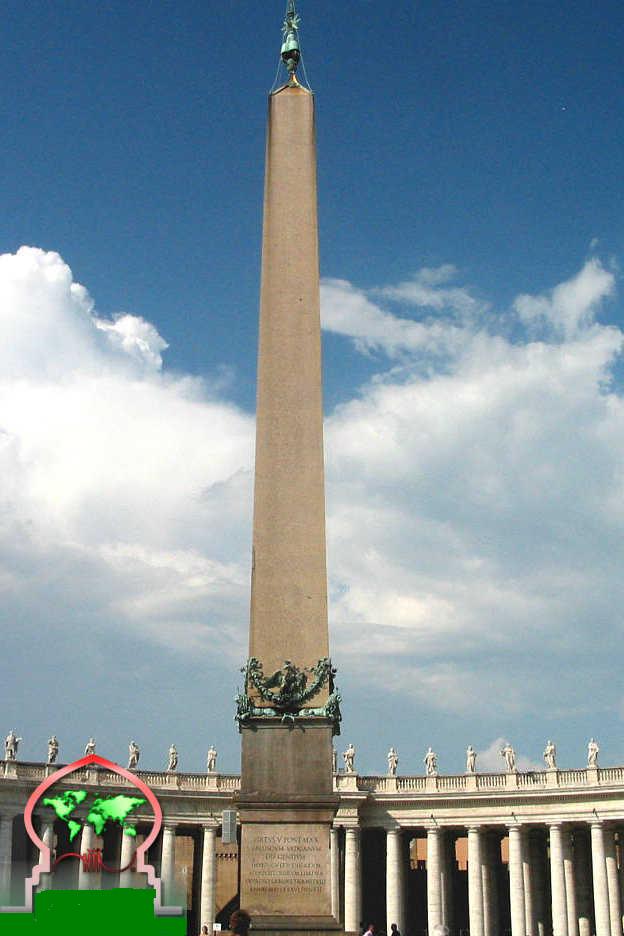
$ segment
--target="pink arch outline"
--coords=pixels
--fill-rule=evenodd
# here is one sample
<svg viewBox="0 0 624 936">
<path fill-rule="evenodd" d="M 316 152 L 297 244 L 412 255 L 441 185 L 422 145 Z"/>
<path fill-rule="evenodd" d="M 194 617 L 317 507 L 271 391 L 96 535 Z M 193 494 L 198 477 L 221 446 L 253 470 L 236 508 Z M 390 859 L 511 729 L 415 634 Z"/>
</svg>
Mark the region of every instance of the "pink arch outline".
<svg viewBox="0 0 624 936">
<path fill-rule="evenodd" d="M 130 771 L 96 754 L 89 754 L 59 769 L 47 777 L 40 783 L 29 797 L 24 812 L 24 822 L 27 834 L 40 852 L 40 861 L 32 870 L 32 875 L 25 880 L 25 906 L 0 906 L 0 912 L 23 912 L 32 913 L 33 905 L 33 889 L 40 883 L 41 873 L 50 873 L 51 859 L 51 851 L 35 831 L 32 820 L 34 807 L 44 792 L 64 777 L 82 767 L 97 764 L 122 776 L 133 784 L 147 798 L 154 812 L 154 820 L 152 828 L 148 836 L 136 849 L 136 863 L 137 871 L 146 874 L 148 882 L 155 890 L 155 914 L 169 916 L 180 915 L 183 911 L 183 907 L 171 907 L 162 905 L 162 881 L 155 873 L 154 867 L 146 862 L 147 851 L 159 834 L 163 820 L 162 809 L 156 796 L 146 783 Z"/>
</svg>

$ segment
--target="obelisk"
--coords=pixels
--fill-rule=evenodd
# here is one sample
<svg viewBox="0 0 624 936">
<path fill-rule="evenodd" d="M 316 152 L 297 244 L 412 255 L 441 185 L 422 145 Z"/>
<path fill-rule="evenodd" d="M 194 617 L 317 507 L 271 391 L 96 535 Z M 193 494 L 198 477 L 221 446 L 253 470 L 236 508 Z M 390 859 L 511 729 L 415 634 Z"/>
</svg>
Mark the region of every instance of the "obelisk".
<svg viewBox="0 0 624 936">
<path fill-rule="evenodd" d="M 300 58 L 297 17 L 293 0 L 288 1 L 281 55 L 290 79 L 269 97 L 265 179 L 257 391 L 257 413 L 250 637 L 244 692 L 239 695 L 237 716 L 242 736 L 242 764 L 239 806 L 242 827 L 240 902 L 252 915 L 254 928 L 283 933 L 296 930 L 320 931 L 340 928 L 331 913 L 330 828 L 337 802 L 332 790 L 332 734 L 337 731 L 340 717 L 328 647 L 317 195 L 314 97 L 295 77 Z"/>
</svg>

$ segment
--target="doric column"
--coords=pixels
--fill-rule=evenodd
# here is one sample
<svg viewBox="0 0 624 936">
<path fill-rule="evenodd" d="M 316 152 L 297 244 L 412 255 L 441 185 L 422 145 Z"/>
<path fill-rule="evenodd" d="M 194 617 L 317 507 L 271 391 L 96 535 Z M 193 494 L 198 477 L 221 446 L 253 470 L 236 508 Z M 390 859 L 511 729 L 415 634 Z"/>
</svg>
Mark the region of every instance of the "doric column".
<svg viewBox="0 0 624 936">
<path fill-rule="evenodd" d="M 605 827 L 604 832 L 605 852 L 610 916 L 611 936 L 622 936 L 622 920 L 617 861 L 614 832 L 610 827 Z"/>
<path fill-rule="evenodd" d="M 360 828 L 351 827 L 345 829 L 345 897 L 344 926 L 346 932 L 358 932 L 361 919 L 361 865 L 360 842 Z"/>
<path fill-rule="evenodd" d="M 566 893 L 563 853 L 563 831 L 560 824 L 556 823 L 551 825 L 549 830 L 550 838 L 550 870 L 553 932 L 553 936 L 568 936 L 568 923 Z"/>
<path fill-rule="evenodd" d="M 524 902 L 525 906 L 525 930 L 526 936 L 536 936 L 534 896 L 533 873 L 529 843 L 529 828 L 524 826 L 521 829 L 521 845 L 522 851 L 523 873 Z"/>
<path fill-rule="evenodd" d="M 535 936 L 545 936 L 547 931 L 546 894 L 545 851 L 545 843 L 543 834 L 540 829 L 532 829 L 529 835 L 529 850 L 531 865 L 531 878 L 534 918 L 534 928 Z"/>
<path fill-rule="evenodd" d="M 137 840 L 136 836 L 128 835 L 122 829 L 121 834 L 119 866 L 120 866 L 119 885 L 120 888 L 132 888 L 136 879 L 132 867 L 133 858 L 135 854 L 137 845 Z M 125 825 L 131 825 L 136 830 L 135 825 L 128 822 Z"/>
<path fill-rule="evenodd" d="M 601 822 L 597 821 L 591 823 L 591 842 L 595 922 L 595 928 L 596 936 L 611 936 L 609 898 L 604 841 L 603 826 Z"/>
<path fill-rule="evenodd" d="M 427 858 L 426 862 L 427 884 L 427 907 L 428 933 L 433 934 L 436 926 L 444 923 L 443 916 L 442 883 L 443 837 L 439 827 L 427 829 Z"/>
<path fill-rule="evenodd" d="M 173 888 L 175 877 L 175 833 L 176 825 L 171 823 L 165 822 L 163 828 L 160 877 L 163 884 L 163 898 L 165 902 L 172 903 L 173 892 Z"/>
<path fill-rule="evenodd" d="M 479 827 L 471 827 L 468 831 L 468 881 L 469 903 L 469 920 L 470 936 L 484 936 L 483 899 L 482 872 L 481 868 L 482 862 L 482 833 Z"/>
<path fill-rule="evenodd" d="M 576 883 L 572 839 L 572 835 L 569 830 L 563 829 L 563 853 L 567 916 L 568 936 L 579 936 L 577 903 L 576 894 Z"/>
<path fill-rule="evenodd" d="M 90 868 L 85 865 L 81 858 L 79 865 L 78 880 L 78 888 L 95 890 L 100 888 L 101 884 L 101 870 L 95 870 L 95 860 Z M 88 822 L 83 825 L 80 841 L 80 854 L 85 857 L 101 848 L 101 840 L 96 836 L 94 827 Z"/>
<path fill-rule="evenodd" d="M 40 835 L 45 845 L 49 849 L 50 855 L 50 867 L 51 869 L 54 861 L 55 833 L 54 832 L 54 823 L 50 821 L 42 823 Z M 39 886 L 39 891 L 50 889 L 52 878 L 52 870 L 50 873 L 46 873 L 41 876 Z M 40 849 L 39 862 L 43 860 L 43 850 Z"/>
<path fill-rule="evenodd" d="M 0 902 L 3 904 L 11 904 L 11 899 L 10 891 L 11 879 L 12 841 L 13 815 L 2 813 L 0 815 Z"/>
<path fill-rule="evenodd" d="M 332 826 L 330 834 L 331 861 L 330 865 L 331 875 L 331 908 L 332 914 L 336 920 L 340 920 L 340 860 L 339 829 Z"/>
<path fill-rule="evenodd" d="M 403 932 L 405 925 L 404 900 L 404 857 L 402 843 L 402 835 L 401 828 L 387 830 L 386 837 L 386 899 L 387 933 L 391 932 L 391 924 L 396 923 L 400 932 Z"/>
<path fill-rule="evenodd" d="M 203 840 L 202 859 L 200 905 L 201 926 L 207 925 L 209 933 L 212 933 L 215 915 L 216 879 L 216 827 L 210 823 L 203 826 Z"/>
<path fill-rule="evenodd" d="M 525 913 L 523 858 L 523 846 L 521 829 L 519 825 L 511 825 L 509 829 L 509 872 L 510 906 L 512 936 L 526 936 L 525 931 L 526 920 Z"/>
</svg>

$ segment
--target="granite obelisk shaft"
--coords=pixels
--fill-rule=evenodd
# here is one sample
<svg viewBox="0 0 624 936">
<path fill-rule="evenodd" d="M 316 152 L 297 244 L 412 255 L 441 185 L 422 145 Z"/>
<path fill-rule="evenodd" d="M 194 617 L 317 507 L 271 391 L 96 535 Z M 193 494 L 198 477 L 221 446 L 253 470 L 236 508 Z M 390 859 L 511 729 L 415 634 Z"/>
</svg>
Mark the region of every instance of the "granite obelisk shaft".
<svg viewBox="0 0 624 936">
<path fill-rule="evenodd" d="M 282 934 L 298 930 L 321 933 L 341 928 L 331 909 L 330 830 L 338 799 L 333 793 L 331 757 L 334 720 L 326 715 L 329 681 L 313 697 L 306 715 L 301 707 L 275 711 L 266 689 L 277 685 L 287 659 L 300 677 L 329 655 L 328 643 L 317 200 L 314 101 L 312 94 L 297 83 L 293 75 L 288 85 L 270 95 L 267 136 L 259 342 L 250 647 L 250 656 L 261 663 L 266 680 L 261 693 L 256 685 L 245 684 L 254 712 L 241 721 L 242 757 L 239 811 L 242 826 L 240 901 L 252 915 L 254 929 Z"/>
<path fill-rule="evenodd" d="M 258 375 L 250 653 L 262 661 L 265 674 L 280 668 L 286 657 L 302 669 L 328 655 L 327 605 L 319 277 L 314 99 L 311 93 L 299 86 L 287 87 L 270 96 L 266 159 Z M 322 704 L 328 696 L 325 689 L 314 704 Z"/>
</svg>

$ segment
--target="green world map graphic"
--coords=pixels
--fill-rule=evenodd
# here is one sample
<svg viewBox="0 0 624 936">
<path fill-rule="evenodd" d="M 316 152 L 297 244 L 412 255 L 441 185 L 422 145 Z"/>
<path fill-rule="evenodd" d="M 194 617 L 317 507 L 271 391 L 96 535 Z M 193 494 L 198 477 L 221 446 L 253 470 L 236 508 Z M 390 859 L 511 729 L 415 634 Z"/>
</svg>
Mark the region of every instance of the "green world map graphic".
<svg viewBox="0 0 624 936">
<path fill-rule="evenodd" d="M 122 795 L 114 795 L 106 797 L 96 797 L 87 814 L 85 821 L 93 826 L 97 835 L 101 835 L 109 822 L 115 822 L 121 825 L 125 834 L 136 837 L 136 830 L 130 825 L 126 824 L 127 817 L 136 809 L 146 802 L 145 798 Z M 82 823 L 71 817 L 74 812 L 87 798 L 88 792 L 84 790 L 69 790 L 52 797 L 47 797 L 42 800 L 43 804 L 53 808 L 57 817 L 68 826 L 70 843 L 82 828 Z"/>
</svg>

